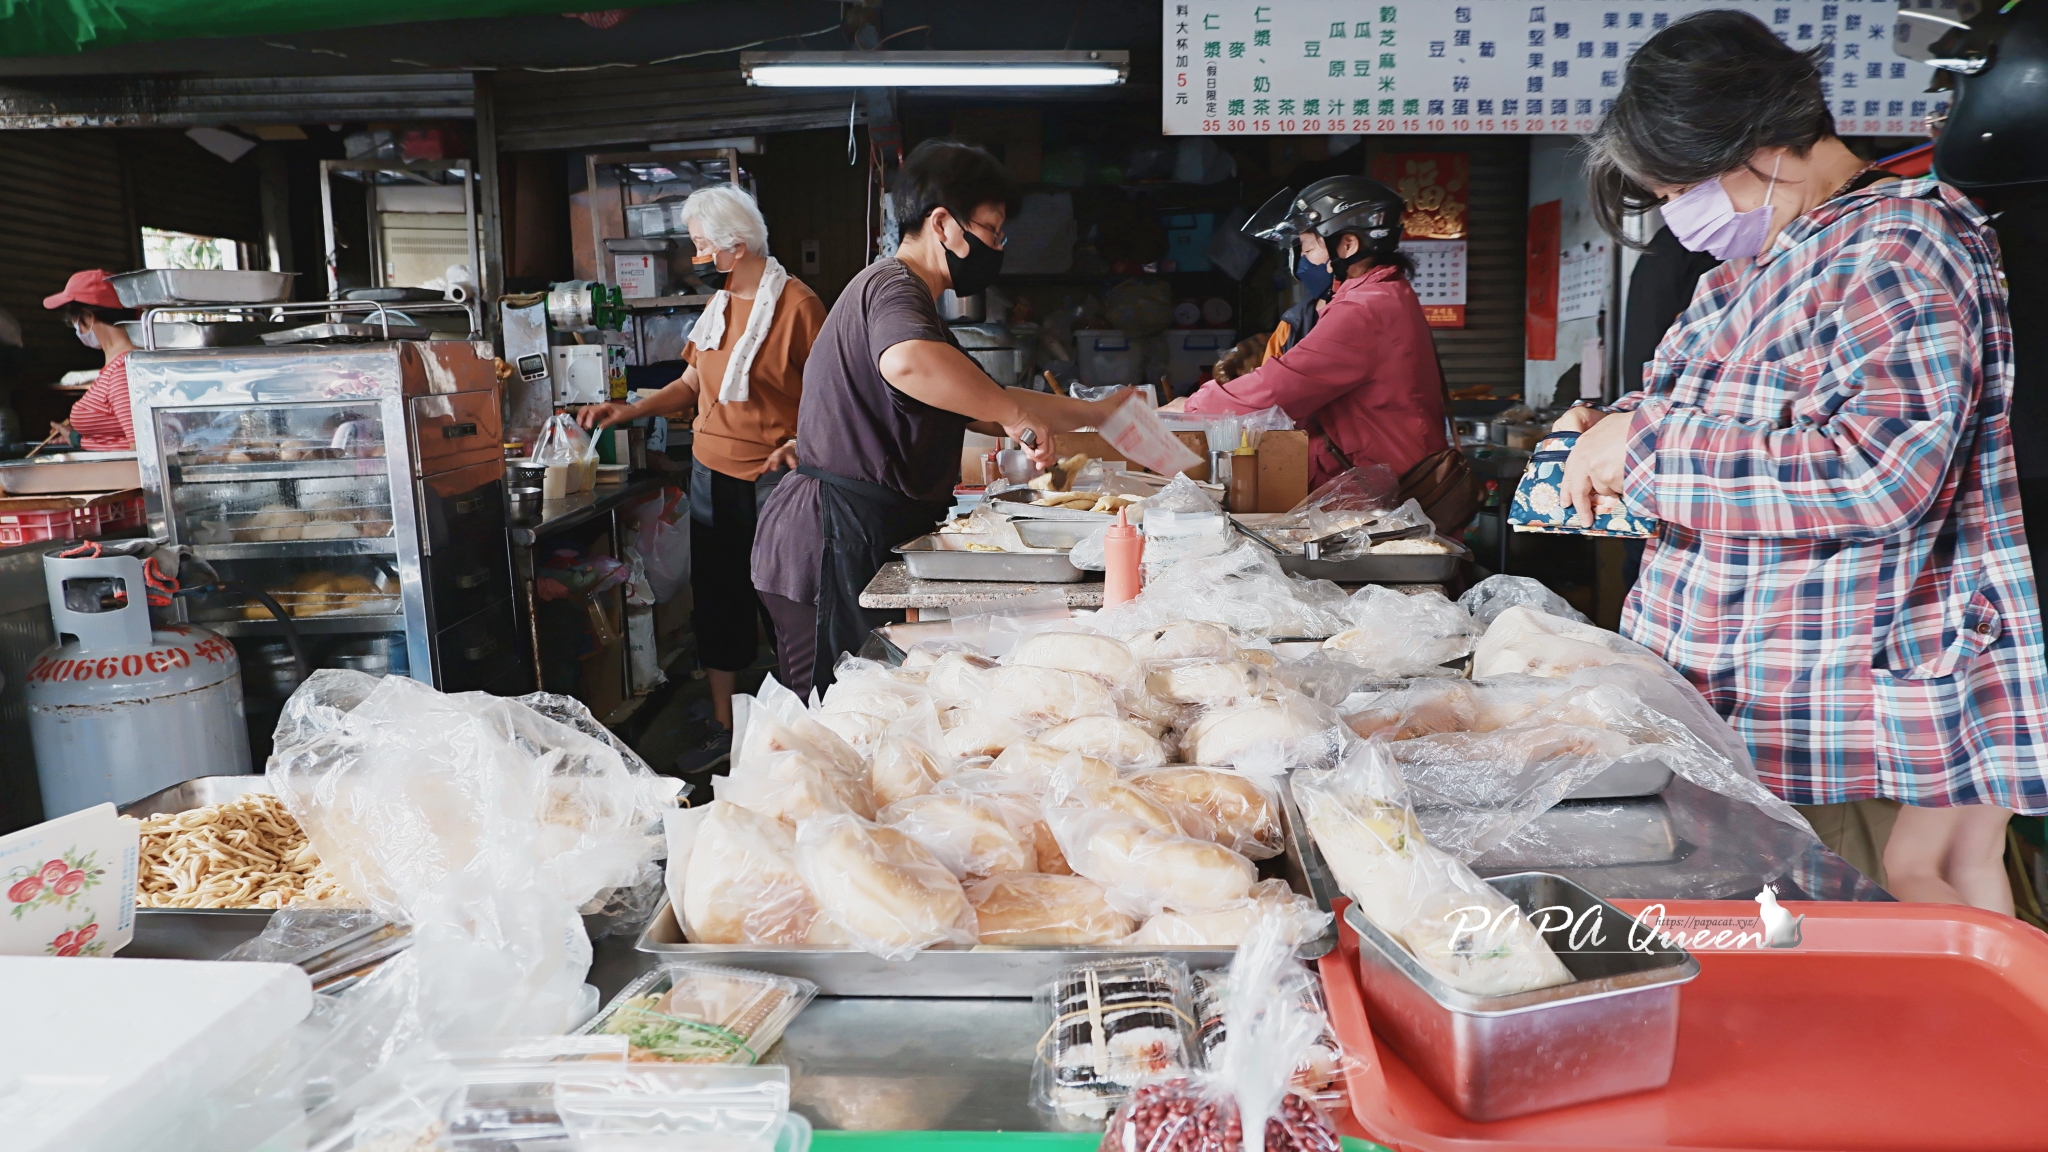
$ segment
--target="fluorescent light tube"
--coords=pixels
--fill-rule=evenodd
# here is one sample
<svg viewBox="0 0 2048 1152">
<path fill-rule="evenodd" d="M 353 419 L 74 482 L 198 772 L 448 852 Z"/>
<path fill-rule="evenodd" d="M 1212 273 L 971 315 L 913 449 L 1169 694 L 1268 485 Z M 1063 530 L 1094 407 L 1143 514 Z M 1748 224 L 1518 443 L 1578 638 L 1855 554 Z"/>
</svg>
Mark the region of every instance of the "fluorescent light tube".
<svg viewBox="0 0 2048 1152">
<path fill-rule="evenodd" d="M 1116 85 L 1123 83 L 1128 70 L 1128 53 L 1124 52 L 833 52 L 743 53 L 740 67 L 751 85 L 766 87 L 1063 87 Z"/>
</svg>

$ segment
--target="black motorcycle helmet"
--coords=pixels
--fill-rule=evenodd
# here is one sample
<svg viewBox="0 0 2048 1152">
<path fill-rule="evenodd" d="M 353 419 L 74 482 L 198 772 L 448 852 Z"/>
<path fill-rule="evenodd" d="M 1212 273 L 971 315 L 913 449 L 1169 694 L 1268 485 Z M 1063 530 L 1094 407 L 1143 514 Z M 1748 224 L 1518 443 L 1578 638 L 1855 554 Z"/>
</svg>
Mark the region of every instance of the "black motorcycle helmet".
<svg viewBox="0 0 2048 1152">
<path fill-rule="evenodd" d="M 1396 250 L 1400 241 L 1405 204 L 1398 192 L 1383 183 L 1363 176 L 1343 175 L 1322 179 L 1295 193 L 1285 189 L 1274 195 L 1243 225 L 1242 232 L 1262 240 L 1292 246 L 1302 233 L 1313 231 L 1331 245 L 1331 271 L 1341 277 L 1352 263 L 1365 258 L 1384 260 Z M 1348 258 L 1339 258 L 1334 251 L 1337 238 L 1348 231 L 1358 237 L 1361 251 Z"/>
<path fill-rule="evenodd" d="M 1900 55 L 1932 64 L 1939 70 L 1931 90 L 1949 89 L 1954 93 L 1947 119 L 1934 145 L 1934 173 L 1946 183 L 1970 193 L 2021 185 L 2048 183 L 2048 0 L 2026 0 L 2010 5 L 1963 0 L 1950 9 L 1924 10 L 1910 0 L 1901 0 L 1893 48 Z"/>
</svg>

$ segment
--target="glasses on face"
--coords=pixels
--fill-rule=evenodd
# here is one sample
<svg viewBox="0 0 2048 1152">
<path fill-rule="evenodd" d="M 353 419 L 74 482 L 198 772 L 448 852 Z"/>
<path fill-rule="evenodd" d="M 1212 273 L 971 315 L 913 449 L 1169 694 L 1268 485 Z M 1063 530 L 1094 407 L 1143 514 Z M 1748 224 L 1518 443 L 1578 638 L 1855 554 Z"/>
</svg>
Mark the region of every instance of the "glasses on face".
<svg viewBox="0 0 2048 1152">
<path fill-rule="evenodd" d="M 1001 226 L 992 226 L 983 221 L 969 220 L 965 226 L 991 247 L 1000 250 L 1006 247 L 1008 240 L 1007 232 Z"/>
</svg>

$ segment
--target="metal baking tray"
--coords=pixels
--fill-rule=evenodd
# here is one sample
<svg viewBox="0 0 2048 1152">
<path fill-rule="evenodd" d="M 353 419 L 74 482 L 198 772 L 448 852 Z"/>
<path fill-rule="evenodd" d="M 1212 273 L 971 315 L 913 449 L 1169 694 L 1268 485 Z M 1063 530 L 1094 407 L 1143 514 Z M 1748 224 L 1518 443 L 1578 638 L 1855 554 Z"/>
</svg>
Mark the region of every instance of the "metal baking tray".
<svg viewBox="0 0 2048 1152">
<path fill-rule="evenodd" d="M 131 452 L 77 452 L 46 454 L 30 459 L 0 462 L 0 490 L 9 495 L 33 495 L 67 493 L 100 493 L 141 487 L 141 479 L 136 453 Z"/>
<path fill-rule="evenodd" d="M 1660 795 L 1670 784 L 1676 774 L 1660 759 L 1626 761 L 1616 764 L 1566 796 L 1567 800 L 1585 800 L 1645 797 Z"/>
<path fill-rule="evenodd" d="M 1074 583 L 1086 580 L 1089 574 L 1073 565 L 1067 552 L 1028 553 L 982 552 L 967 549 L 966 543 L 982 541 L 982 537 L 964 533 L 932 533 L 913 539 L 891 550 L 903 557 L 911 577 L 940 580 L 1055 583 Z"/>
<path fill-rule="evenodd" d="M 135 308 L 187 304 L 253 304 L 286 302 L 289 298 L 293 273 L 261 271 L 171 269 L 148 269 L 114 275 L 107 278 L 124 308 Z"/>
<path fill-rule="evenodd" d="M 1551 807 L 1505 841 L 1471 862 L 1474 869 L 1482 874 L 1501 874 L 1526 871 L 1579 872 L 1590 869 L 1672 864 L 1682 859 L 1693 847 L 1681 836 L 1666 801 L 1655 797 L 1608 801 L 1567 801 Z"/>
<path fill-rule="evenodd" d="M 412 324 L 356 323 L 321 323 L 285 329 L 265 334 L 262 339 L 265 344 L 273 346 L 300 343 L 342 342 L 357 343 L 390 340 L 425 340 L 431 338 L 432 330 Z"/>
<path fill-rule="evenodd" d="M 265 334 L 283 329 L 287 325 L 276 321 L 243 320 L 215 322 L 160 321 L 124 321 L 120 325 L 137 348 L 156 350 L 260 345 Z"/>
<path fill-rule="evenodd" d="M 1028 547 L 1070 550 L 1082 540 L 1100 530 L 1107 521 L 1026 518 L 1020 517 L 1011 521 L 1023 541 Z"/>
<path fill-rule="evenodd" d="M 1285 553 L 1275 556 L 1279 566 L 1288 574 L 1343 583 L 1446 583 L 1456 579 L 1473 557 L 1461 542 L 1438 535 L 1437 540 L 1453 549 L 1447 554 L 1371 554 L 1343 560 L 1309 560 L 1298 553 Z"/>
<path fill-rule="evenodd" d="M 137 907 L 134 941 L 122 951 L 125 957 L 140 958 L 214 960 L 233 947 L 264 932 L 274 909 L 198 909 Z M 185 811 L 194 808 L 224 803 L 251 793 L 275 791 L 263 774 L 206 776 L 189 779 L 119 807 L 118 814 L 139 818 Z"/>
<path fill-rule="evenodd" d="M 1571 919 L 1552 914 L 1538 920 L 1546 940 L 1576 979 L 1556 987 L 1501 997 L 1478 997 L 1452 989 L 1420 965 L 1406 949 L 1350 905 L 1345 922 L 1358 934 L 1360 984 L 1374 1027 L 1447 1104 L 1471 1121 L 1491 1121 L 1661 1087 L 1669 1080 L 1676 1050 L 1681 986 L 1699 974 L 1699 963 L 1686 952 L 1637 931 L 1641 951 L 1628 946 L 1633 919 L 1570 880 L 1543 872 L 1523 872 L 1486 881 L 1532 916 L 1542 909 L 1563 909 Z"/>
<path fill-rule="evenodd" d="M 864 951 L 793 946 L 690 944 L 684 937 L 673 908 L 666 903 L 638 940 L 636 949 L 665 958 L 723 964 L 810 980 L 818 985 L 820 996 L 939 998 L 1024 998 L 1034 996 L 1066 965 L 1138 955 L 1160 955 L 1179 960 L 1193 970 L 1226 967 L 1236 952 L 1234 945 L 1169 949 L 1111 946 L 993 946 L 925 949 L 906 961 L 891 963 Z M 1281 796 L 1286 851 L 1280 856 L 1260 863 L 1261 878 L 1276 875 L 1327 912 L 1337 890 L 1286 796 Z M 1334 925 L 1298 951 L 1304 959 L 1316 959 L 1335 948 Z"/>
<path fill-rule="evenodd" d="M 137 818 L 181 812 L 194 808 L 225 803 L 252 793 L 272 794 L 275 790 L 264 774 L 220 775 L 196 777 L 171 786 L 119 807 L 118 814 Z"/>
</svg>

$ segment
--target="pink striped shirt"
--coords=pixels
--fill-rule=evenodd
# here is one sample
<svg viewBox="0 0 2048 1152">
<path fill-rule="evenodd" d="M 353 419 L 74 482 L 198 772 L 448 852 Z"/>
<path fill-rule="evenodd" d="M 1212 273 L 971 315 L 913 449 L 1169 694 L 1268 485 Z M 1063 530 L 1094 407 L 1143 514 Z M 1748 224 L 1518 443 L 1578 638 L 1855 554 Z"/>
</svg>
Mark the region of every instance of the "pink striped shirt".
<svg viewBox="0 0 2048 1152">
<path fill-rule="evenodd" d="M 73 406 L 69 418 L 72 427 L 80 435 L 80 449 L 87 451 L 130 451 L 136 447 L 124 352 L 106 364 L 86 392 Z"/>
</svg>

